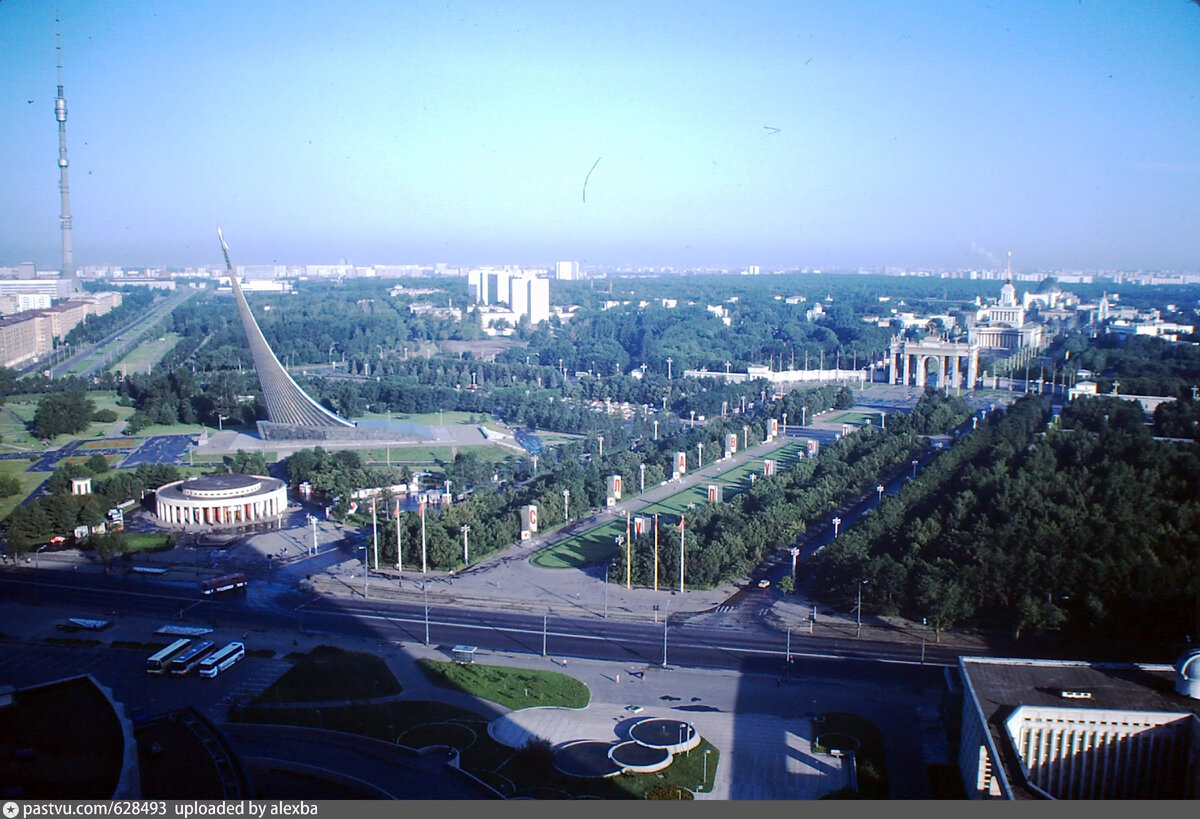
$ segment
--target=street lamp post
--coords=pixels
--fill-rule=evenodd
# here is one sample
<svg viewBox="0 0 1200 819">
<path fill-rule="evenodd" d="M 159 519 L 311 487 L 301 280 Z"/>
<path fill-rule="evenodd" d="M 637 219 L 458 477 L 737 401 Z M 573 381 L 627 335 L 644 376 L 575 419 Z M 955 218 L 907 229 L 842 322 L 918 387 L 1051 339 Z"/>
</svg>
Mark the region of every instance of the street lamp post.
<svg viewBox="0 0 1200 819">
<path fill-rule="evenodd" d="M 562 493 L 564 498 L 564 524 L 568 522 L 569 518 L 568 508 L 570 492 L 565 488 Z"/>
<path fill-rule="evenodd" d="M 228 419 L 229 416 L 218 414 L 219 431 L 223 431 L 223 421 Z"/>
<path fill-rule="evenodd" d="M 373 496 L 372 501 L 372 517 L 373 539 L 373 547 L 374 569 L 378 572 L 378 532 L 376 510 L 376 500 Z"/>
<path fill-rule="evenodd" d="M 547 631 L 549 612 L 547 612 L 543 618 L 543 629 L 542 652 L 543 657 L 547 656 Z"/>
<path fill-rule="evenodd" d="M 698 464 L 697 468 L 698 470 L 702 469 L 702 458 L 703 444 L 697 444 L 698 458 Z"/>
<path fill-rule="evenodd" d="M 598 453 L 599 457 L 603 457 L 603 448 L 604 438 L 601 434 L 598 438 L 599 446 L 599 451 Z"/>
<path fill-rule="evenodd" d="M 672 378 L 672 372 L 671 367 L 673 359 L 671 357 L 667 357 L 668 369 L 668 380 L 670 381 Z"/>
<path fill-rule="evenodd" d="M 911 461 L 912 471 L 912 479 L 915 480 L 916 470 L 918 463 L 918 459 L 914 459 Z"/>
<path fill-rule="evenodd" d="M 612 566 L 612 562 L 608 562 L 605 567 L 604 598 L 604 609 L 603 618 L 607 619 L 608 601 L 608 591 L 609 573 Z"/>
<path fill-rule="evenodd" d="M 801 550 L 797 547 L 791 547 L 789 550 L 792 560 L 792 570 L 793 580 L 795 579 L 797 563 L 797 560 Z"/>
<path fill-rule="evenodd" d="M 834 538 L 836 538 L 838 534 L 840 525 L 843 520 L 839 517 L 833 517 L 832 521 L 834 528 Z"/>
<path fill-rule="evenodd" d="M 463 535 L 464 565 L 469 565 L 468 537 L 468 533 L 471 526 L 463 524 L 461 530 Z"/>
<path fill-rule="evenodd" d="M 429 609 L 427 594 L 427 581 L 423 579 L 422 585 L 425 625 L 425 644 L 427 647 L 430 643 L 430 632 Z"/>
<path fill-rule="evenodd" d="M 784 412 L 782 416 L 783 422 L 783 434 L 786 439 L 787 433 L 787 422 L 788 414 Z"/>
<path fill-rule="evenodd" d="M 704 786 L 707 785 L 707 762 L 708 756 L 711 752 L 712 749 L 705 749 L 703 759 L 703 771 L 702 782 L 699 790 L 703 790 Z"/>
<path fill-rule="evenodd" d="M 695 415 L 695 410 L 690 410 L 690 426 L 694 427 Z"/>
<path fill-rule="evenodd" d="M 653 439 L 657 442 L 658 425 L 658 421 L 654 419 L 653 424 Z"/>
<path fill-rule="evenodd" d="M 881 502 L 882 495 L 885 488 L 883 484 L 879 484 L 875 487 L 878 494 L 878 501 Z"/>
<path fill-rule="evenodd" d="M 644 492 L 644 486 L 645 464 L 643 463 L 639 465 L 640 481 L 640 492 Z"/>
<path fill-rule="evenodd" d="M 856 637 L 861 637 L 861 594 L 862 586 L 868 583 L 868 581 L 864 579 L 860 583 L 857 590 L 857 598 L 856 613 L 857 617 L 856 624 Z"/>
</svg>

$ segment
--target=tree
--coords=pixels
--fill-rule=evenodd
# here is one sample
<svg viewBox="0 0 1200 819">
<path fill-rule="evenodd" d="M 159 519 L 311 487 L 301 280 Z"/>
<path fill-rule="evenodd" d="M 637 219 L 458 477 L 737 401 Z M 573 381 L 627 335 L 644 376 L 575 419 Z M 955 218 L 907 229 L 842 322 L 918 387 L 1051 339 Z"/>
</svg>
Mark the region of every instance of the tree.
<svg viewBox="0 0 1200 819">
<path fill-rule="evenodd" d="M 108 459 L 103 455 L 99 454 L 94 454 L 88 458 L 85 464 L 86 468 L 94 475 L 96 475 L 109 471 Z"/>
<path fill-rule="evenodd" d="M 95 404 L 82 390 L 47 394 L 40 400 L 33 419 L 33 425 L 38 435 L 44 438 L 52 438 L 61 434 L 74 434 L 84 431 L 90 423 L 96 411 Z"/>
<path fill-rule="evenodd" d="M 849 409 L 853 407 L 855 402 L 853 391 L 848 387 L 843 386 L 837 390 L 834 406 L 837 409 Z"/>
<path fill-rule="evenodd" d="M 21 484 L 19 479 L 14 475 L 4 474 L 0 474 L 0 497 L 11 497 L 20 493 L 21 489 Z"/>
<path fill-rule="evenodd" d="M 791 575 L 786 575 L 781 578 L 778 584 L 779 590 L 784 594 L 792 594 L 795 590 L 795 583 Z"/>
</svg>

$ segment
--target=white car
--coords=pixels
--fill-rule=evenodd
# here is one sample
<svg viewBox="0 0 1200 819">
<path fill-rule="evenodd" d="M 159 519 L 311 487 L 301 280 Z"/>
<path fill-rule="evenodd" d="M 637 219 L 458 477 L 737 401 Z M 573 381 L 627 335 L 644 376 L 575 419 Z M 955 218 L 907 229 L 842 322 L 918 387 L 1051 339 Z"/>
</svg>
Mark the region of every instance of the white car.
<svg viewBox="0 0 1200 819">
<path fill-rule="evenodd" d="M 768 588 L 772 582 L 768 579 L 764 579 L 760 580 L 757 584 L 759 588 Z"/>
</svg>

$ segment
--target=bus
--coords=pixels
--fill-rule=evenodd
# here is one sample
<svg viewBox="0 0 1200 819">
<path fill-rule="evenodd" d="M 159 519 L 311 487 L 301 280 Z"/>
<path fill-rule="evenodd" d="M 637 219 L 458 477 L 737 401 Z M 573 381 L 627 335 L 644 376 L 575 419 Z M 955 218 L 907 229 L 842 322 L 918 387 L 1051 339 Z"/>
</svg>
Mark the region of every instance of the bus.
<svg viewBox="0 0 1200 819">
<path fill-rule="evenodd" d="M 229 643 L 217 651 L 204 658 L 200 665 L 199 674 L 205 677 L 215 677 L 221 672 L 227 669 L 245 657 L 245 648 L 243 643 L 234 641 Z"/>
<path fill-rule="evenodd" d="M 173 658 L 170 663 L 170 674 L 180 676 L 188 674 L 215 650 L 215 644 L 210 641 L 203 641 L 191 646 L 182 653 Z"/>
<path fill-rule="evenodd" d="M 229 591 L 246 589 L 247 583 L 247 576 L 243 573 L 234 573 L 232 574 L 206 580 L 201 583 L 201 590 L 203 594 L 208 595 Z"/>
<path fill-rule="evenodd" d="M 147 673 L 160 675 L 166 672 L 172 660 L 188 648 L 192 641 L 188 638 L 180 638 L 151 656 L 147 660 Z"/>
</svg>

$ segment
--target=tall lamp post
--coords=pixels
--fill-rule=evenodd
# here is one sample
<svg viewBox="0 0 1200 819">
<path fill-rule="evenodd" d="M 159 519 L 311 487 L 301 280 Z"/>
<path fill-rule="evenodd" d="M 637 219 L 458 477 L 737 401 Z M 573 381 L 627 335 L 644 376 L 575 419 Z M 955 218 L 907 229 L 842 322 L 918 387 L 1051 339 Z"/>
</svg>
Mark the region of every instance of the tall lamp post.
<svg viewBox="0 0 1200 819">
<path fill-rule="evenodd" d="M 423 578 L 421 582 L 422 587 L 424 607 L 425 625 L 425 644 L 427 647 L 430 643 L 430 633 L 429 608 L 427 594 L 427 581 Z"/>
<path fill-rule="evenodd" d="M 464 564 L 469 566 L 468 536 L 468 532 L 470 531 L 470 526 L 463 524 L 461 530 L 463 536 Z"/>
<path fill-rule="evenodd" d="M 609 573 L 612 566 L 611 561 L 605 565 L 604 601 L 604 609 L 603 618 L 607 619 L 608 601 L 608 591 Z"/>
<path fill-rule="evenodd" d="M 702 469 L 702 458 L 703 444 L 697 444 L 698 458 L 698 464 L 697 468 L 698 470 Z"/>
<path fill-rule="evenodd" d="M 861 608 L 862 586 L 869 582 L 865 579 L 860 582 L 857 591 L 856 620 L 856 637 L 861 637 Z"/>
<path fill-rule="evenodd" d="M 912 470 L 912 479 L 915 480 L 916 470 L 919 460 L 914 458 L 911 462 Z"/>
<path fill-rule="evenodd" d="M 836 538 L 838 534 L 840 525 L 843 520 L 839 517 L 833 517 L 832 521 L 834 528 L 834 538 Z"/>
<path fill-rule="evenodd" d="M 569 518 L 568 508 L 570 492 L 565 488 L 562 493 L 564 498 L 564 524 L 568 522 Z"/>
<path fill-rule="evenodd" d="M 644 492 L 644 486 L 645 464 L 643 463 L 639 465 L 640 481 L 640 492 Z"/>
<path fill-rule="evenodd" d="M 672 357 L 667 357 L 666 362 L 667 360 L 668 366 L 668 380 L 670 381 L 672 378 L 672 371 L 671 366 L 673 361 Z"/>
<path fill-rule="evenodd" d="M 797 560 L 801 550 L 797 547 L 791 547 L 789 550 L 792 560 L 792 572 L 793 580 L 795 580 Z"/>
<path fill-rule="evenodd" d="M 547 631 L 549 612 L 547 611 L 543 618 L 543 629 L 542 652 L 543 657 L 547 656 Z"/>
<path fill-rule="evenodd" d="M 878 496 L 878 501 L 881 502 L 882 495 L 885 488 L 883 484 L 877 484 L 876 489 Z"/>
<path fill-rule="evenodd" d="M 604 438 L 602 434 L 598 436 L 599 447 L 598 456 L 602 458 L 603 456 L 603 448 Z"/>
<path fill-rule="evenodd" d="M 631 589 L 631 551 L 632 539 L 630 531 L 630 517 L 628 509 L 625 509 L 625 515 L 626 531 L 624 537 L 626 552 L 626 571 L 627 589 Z"/>
</svg>

